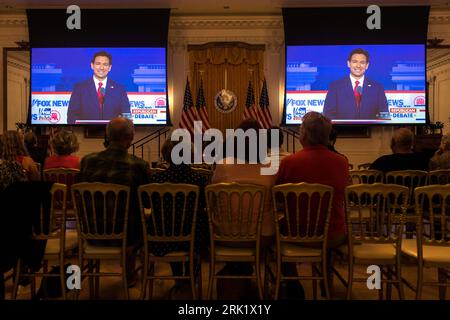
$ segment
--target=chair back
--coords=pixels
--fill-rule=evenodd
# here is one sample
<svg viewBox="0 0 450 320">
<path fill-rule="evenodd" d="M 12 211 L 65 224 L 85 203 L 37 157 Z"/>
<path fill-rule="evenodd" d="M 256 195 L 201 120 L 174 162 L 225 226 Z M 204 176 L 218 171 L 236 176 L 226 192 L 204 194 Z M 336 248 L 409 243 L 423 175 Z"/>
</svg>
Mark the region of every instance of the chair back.
<svg viewBox="0 0 450 320">
<path fill-rule="evenodd" d="M 151 183 L 153 184 L 142 185 L 138 187 L 139 202 L 140 206 L 142 223 L 144 230 L 143 234 L 145 245 L 148 241 L 157 242 L 166 242 L 171 241 L 184 242 L 191 242 L 191 249 L 193 249 L 195 234 L 196 216 L 198 207 L 199 187 L 194 185 L 186 184 L 162 183 Z"/>
<path fill-rule="evenodd" d="M 50 181 L 64 184 L 67 186 L 66 209 L 69 210 L 73 210 L 74 208 L 71 191 L 71 186 L 78 182 L 79 169 L 70 168 L 54 168 L 50 169 L 45 169 L 43 172 L 43 181 Z M 61 204 L 59 200 L 59 207 Z"/>
<path fill-rule="evenodd" d="M 320 243 L 325 249 L 328 231 L 332 200 L 334 193 L 334 189 L 330 186 L 312 183 L 289 183 L 272 187 L 272 193 L 274 204 L 275 213 L 274 215 L 277 238 L 281 241 L 300 244 L 305 243 Z"/>
<path fill-rule="evenodd" d="M 360 164 L 356 167 L 358 167 L 358 170 L 368 170 L 370 167 L 372 163 L 364 163 Z"/>
<path fill-rule="evenodd" d="M 421 228 L 418 228 L 418 238 L 420 239 L 418 242 L 419 250 L 420 252 L 423 245 L 431 245 L 450 246 L 450 184 L 444 185 L 435 185 L 416 188 L 415 192 L 416 202 L 416 207 L 419 217 L 418 224 Z M 424 220 L 427 220 L 425 224 L 429 225 L 429 230 L 425 230 L 424 225 Z"/>
<path fill-rule="evenodd" d="M 130 187 L 116 184 L 95 182 L 91 183 L 84 182 L 72 185 L 72 193 L 77 219 L 77 226 L 80 240 L 121 240 L 124 247 L 126 239 L 126 233 L 128 222 Z"/>
<path fill-rule="evenodd" d="M 158 168 L 150 168 L 149 173 L 152 174 L 163 172 L 167 169 L 161 168 L 156 167 Z"/>
<path fill-rule="evenodd" d="M 232 183 L 218 183 L 210 185 L 205 188 L 205 192 L 208 214 L 208 218 L 211 237 L 211 242 L 212 250 L 214 250 L 214 242 L 219 241 L 224 243 L 241 242 L 255 243 L 259 247 L 262 219 L 262 214 L 266 193 L 266 189 L 263 185 Z"/>
<path fill-rule="evenodd" d="M 402 170 L 398 171 L 392 171 L 386 173 L 385 184 L 395 184 L 402 185 L 408 187 L 409 191 L 408 200 L 409 198 L 409 203 L 412 207 L 414 204 L 414 189 L 417 187 L 424 186 L 427 184 L 428 172 L 419 170 Z"/>
<path fill-rule="evenodd" d="M 450 183 L 450 169 L 443 169 L 439 170 L 434 170 L 429 172 L 428 177 L 428 184 L 431 185 L 436 185 L 436 184 L 440 185 L 444 185 Z"/>
<path fill-rule="evenodd" d="M 67 187 L 63 184 L 58 183 L 54 183 L 50 190 L 50 198 L 49 209 L 44 202 L 40 207 L 39 217 L 33 217 L 32 230 L 32 238 L 35 240 L 43 240 L 58 239 L 64 244 L 65 225 L 66 211 L 64 205 L 67 191 Z M 62 199 L 62 207 L 59 207 L 59 199 Z"/>
<path fill-rule="evenodd" d="M 396 243 L 401 240 L 402 227 L 404 223 L 403 215 L 406 213 L 409 191 L 407 187 L 393 184 L 388 184 L 376 183 L 374 184 L 363 184 L 348 186 L 345 191 L 346 201 L 347 224 L 349 229 L 350 241 L 380 243 Z"/>
<path fill-rule="evenodd" d="M 365 184 L 382 183 L 383 181 L 383 172 L 381 171 L 376 170 L 372 170 L 366 169 L 368 170 L 353 170 L 349 172 L 350 177 L 352 184 Z"/>
<path fill-rule="evenodd" d="M 348 169 L 351 170 L 353 170 L 354 169 L 354 165 L 350 163 L 348 165 Z"/>
</svg>

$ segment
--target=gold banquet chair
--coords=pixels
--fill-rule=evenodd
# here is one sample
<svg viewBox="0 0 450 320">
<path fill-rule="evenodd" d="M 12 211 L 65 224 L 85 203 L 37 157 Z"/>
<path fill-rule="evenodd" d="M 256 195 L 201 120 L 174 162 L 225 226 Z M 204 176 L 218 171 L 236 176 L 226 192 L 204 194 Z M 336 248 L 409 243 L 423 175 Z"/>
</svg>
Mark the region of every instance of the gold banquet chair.
<svg viewBox="0 0 450 320">
<path fill-rule="evenodd" d="M 217 279 L 255 279 L 258 289 L 259 299 L 263 298 L 260 267 L 260 244 L 262 219 L 262 215 L 266 193 L 266 188 L 260 185 L 233 183 L 217 183 L 206 187 L 205 192 L 208 214 L 211 244 L 210 253 L 210 267 L 207 299 L 211 299 L 214 285 Z M 254 266 L 254 275 L 227 275 L 216 273 L 216 262 L 251 262 Z"/>
<path fill-rule="evenodd" d="M 363 184 L 382 183 L 383 181 L 383 172 L 378 170 L 372 170 L 367 169 L 363 170 L 351 170 L 349 173 L 352 184 Z"/>
<path fill-rule="evenodd" d="M 401 274 L 401 252 L 402 234 L 408 199 L 408 188 L 404 186 L 376 183 L 374 184 L 364 184 L 348 186 L 345 191 L 346 197 L 346 213 L 349 239 L 348 244 L 340 246 L 337 250 L 348 257 L 349 270 L 348 274 L 347 299 L 351 298 L 353 282 L 366 282 L 368 278 L 354 278 L 354 264 L 371 265 L 378 265 L 382 269 L 380 299 L 382 295 L 383 282 L 387 284 L 388 288 L 387 297 L 390 298 L 390 290 L 392 283 L 397 287 L 400 299 L 404 298 Z"/>
<path fill-rule="evenodd" d="M 417 274 L 416 299 L 421 299 L 422 296 L 423 286 L 439 286 L 439 298 L 445 300 L 446 289 L 450 284 L 447 280 L 450 279 L 450 184 L 444 185 L 435 185 L 416 188 L 415 192 L 416 202 L 416 209 L 418 214 L 417 235 L 417 239 L 405 240 L 401 251 L 407 256 L 416 260 L 417 264 Z M 437 268 L 438 274 L 438 282 L 424 281 L 424 268 Z M 429 226 L 428 230 L 424 227 L 425 221 Z M 423 216 L 426 211 L 428 216 Z"/>
<path fill-rule="evenodd" d="M 406 220 L 406 237 L 411 238 L 413 234 L 417 219 L 417 215 L 415 211 L 414 196 L 414 192 L 415 188 L 427 185 L 428 177 L 428 172 L 419 170 L 402 170 L 396 171 L 387 172 L 385 176 L 385 184 L 396 184 L 406 186 L 409 190 L 407 211 Z"/>
<path fill-rule="evenodd" d="M 158 183 L 153 183 L 139 186 L 138 191 L 143 229 L 144 248 L 143 279 L 143 284 L 141 294 L 141 299 L 145 298 L 148 283 L 149 291 L 149 297 L 152 298 L 154 279 L 171 280 L 184 279 L 190 281 L 193 299 L 197 299 L 200 295 L 201 291 L 201 263 L 195 255 L 194 249 L 195 237 L 196 217 L 198 208 L 199 190 L 198 186 L 188 184 Z M 180 276 L 168 275 L 155 275 L 155 263 L 159 262 L 172 263 L 189 263 L 189 274 Z M 151 246 L 165 245 L 178 243 L 186 248 L 171 252 L 163 256 L 158 256 L 152 253 Z M 198 293 L 196 289 L 196 276 L 198 276 Z"/>
<path fill-rule="evenodd" d="M 34 298 L 36 285 L 35 283 L 36 277 L 60 277 L 61 281 L 61 293 L 64 300 L 66 297 L 66 289 L 64 263 L 65 261 L 65 250 L 60 249 L 74 244 L 66 242 L 65 231 L 66 212 L 65 207 L 66 192 L 67 188 L 64 184 L 54 183 L 50 190 L 50 209 L 47 217 L 44 207 L 41 205 L 39 217 L 32 225 L 32 231 L 31 236 L 33 241 L 46 241 L 45 249 L 43 257 L 43 271 L 30 272 L 32 270 L 24 270 L 22 259 L 19 259 L 15 270 L 15 279 L 13 289 L 13 299 L 16 299 L 20 278 L 25 277 L 32 277 L 32 289 L 31 294 Z M 51 261 L 57 261 L 59 266 L 60 273 L 51 273 L 48 269 L 48 263 Z M 58 207 L 58 203 L 57 199 L 62 199 L 62 207 Z M 55 210 L 57 206 L 59 210 Z"/>
<path fill-rule="evenodd" d="M 103 276 L 121 276 L 123 281 L 124 296 L 126 300 L 129 298 L 126 267 L 126 245 L 129 210 L 130 187 L 116 184 L 95 182 L 91 183 L 84 182 L 72 185 L 72 193 L 77 219 L 77 226 L 79 237 L 79 264 L 82 271 L 82 275 L 89 277 L 90 296 L 98 296 L 100 282 L 99 278 Z M 113 260 L 120 260 L 121 272 L 101 272 L 100 267 L 100 261 L 104 261 Z M 87 260 L 87 266 L 83 265 L 85 260 Z"/>
<path fill-rule="evenodd" d="M 363 163 L 361 164 L 360 164 L 357 166 L 358 170 L 368 170 L 372 164 L 373 163 Z"/>
<path fill-rule="evenodd" d="M 330 298 L 327 275 L 327 243 L 329 222 L 334 191 L 332 187 L 320 184 L 300 183 L 289 183 L 272 187 L 272 193 L 275 211 L 274 215 L 276 234 L 276 248 L 271 250 L 276 254 L 275 299 L 278 299 L 279 290 L 281 281 L 304 280 L 313 280 L 313 295 L 316 300 L 316 286 L 317 280 L 323 280 L 326 298 Z M 283 276 L 281 269 L 283 263 L 311 263 L 312 271 L 312 276 Z M 266 271 L 266 277 L 270 276 Z"/>
<path fill-rule="evenodd" d="M 444 185 L 450 183 L 450 169 L 443 169 L 439 170 L 434 170 L 429 172 L 428 175 L 428 184 L 431 185 L 436 185 L 436 184 L 440 185 Z"/>
</svg>

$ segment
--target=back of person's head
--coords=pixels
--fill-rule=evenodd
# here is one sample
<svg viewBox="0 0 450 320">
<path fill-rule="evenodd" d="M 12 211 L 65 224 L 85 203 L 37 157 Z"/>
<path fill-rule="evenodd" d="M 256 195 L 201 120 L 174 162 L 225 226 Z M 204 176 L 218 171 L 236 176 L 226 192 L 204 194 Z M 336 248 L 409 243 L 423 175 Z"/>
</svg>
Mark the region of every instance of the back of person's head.
<svg viewBox="0 0 450 320">
<path fill-rule="evenodd" d="M 348 57 L 348 61 L 351 61 L 352 56 L 355 54 L 361 54 L 365 55 L 367 62 L 369 62 L 369 55 L 368 51 L 365 50 L 361 48 L 357 48 L 357 49 L 352 50 Z"/>
<path fill-rule="evenodd" d="M 28 156 L 29 154 L 24 144 L 23 137 L 19 132 L 12 130 L 8 130 L 3 134 L 2 139 L 2 153 L 1 158 L 8 160 L 15 161 L 18 156 Z"/>
<path fill-rule="evenodd" d="M 332 128 L 329 135 L 329 144 L 332 146 L 334 146 L 336 142 L 337 138 L 337 131 L 333 128 Z"/>
<path fill-rule="evenodd" d="M 446 134 L 442 136 L 441 140 L 441 144 L 444 151 L 450 151 L 450 134 Z"/>
<path fill-rule="evenodd" d="M 413 146 L 414 138 L 413 132 L 410 129 L 406 128 L 400 128 L 396 130 L 395 129 L 391 142 L 391 148 L 394 153 L 405 152 L 411 152 Z"/>
<path fill-rule="evenodd" d="M 93 57 L 91 61 L 93 63 L 95 62 L 95 58 L 99 56 L 106 57 L 109 59 L 109 64 L 112 65 L 112 56 L 108 53 L 105 51 L 98 51 L 100 52 L 96 52 Z"/>
<path fill-rule="evenodd" d="M 284 142 L 284 135 L 280 127 L 278 126 L 273 126 L 267 130 L 267 143 L 268 143 L 267 147 L 269 150 L 272 146 L 271 137 L 271 131 L 274 130 L 278 130 L 279 135 L 277 136 L 279 137 L 278 142 L 278 149 L 279 147 L 280 149 Z"/>
<path fill-rule="evenodd" d="M 24 135 L 24 141 L 25 145 L 27 148 L 31 148 L 37 146 L 37 135 L 32 131 L 27 131 Z"/>
<path fill-rule="evenodd" d="M 329 146 L 329 138 L 332 127 L 331 122 L 329 119 L 320 113 L 311 111 L 305 114 L 302 120 L 302 123 L 300 127 L 300 141 L 303 146 L 309 146 L 320 145 Z"/>
<path fill-rule="evenodd" d="M 65 155 L 69 155 L 79 150 L 79 144 L 76 135 L 70 132 L 66 131 L 62 131 L 58 132 L 54 137 L 51 142 L 52 147 L 56 154 L 61 156 Z"/>
<path fill-rule="evenodd" d="M 129 119 L 124 117 L 118 117 L 112 119 L 108 124 L 106 129 L 106 133 L 108 141 L 110 145 L 116 145 L 124 147 L 128 149 L 134 137 L 134 126 L 133 122 Z"/>
<path fill-rule="evenodd" d="M 163 143 L 161 150 L 161 154 L 163 158 L 164 161 L 170 164 L 174 164 L 173 163 L 171 155 L 173 148 L 179 143 L 181 142 L 177 141 L 172 141 L 170 137 Z"/>
<path fill-rule="evenodd" d="M 236 129 L 242 129 L 245 135 L 245 133 L 250 134 L 249 130 L 254 130 L 256 134 L 257 141 L 256 142 L 256 158 L 259 163 L 259 129 L 263 129 L 262 128 L 260 124 L 256 119 L 250 118 L 242 121 L 241 122 Z M 244 144 L 245 152 L 244 159 L 247 163 L 251 160 L 250 153 L 250 139 L 249 137 L 245 137 Z M 236 158 L 243 155 L 239 155 L 237 151 L 238 149 L 238 144 L 236 138 L 235 140 L 235 158 Z"/>
</svg>

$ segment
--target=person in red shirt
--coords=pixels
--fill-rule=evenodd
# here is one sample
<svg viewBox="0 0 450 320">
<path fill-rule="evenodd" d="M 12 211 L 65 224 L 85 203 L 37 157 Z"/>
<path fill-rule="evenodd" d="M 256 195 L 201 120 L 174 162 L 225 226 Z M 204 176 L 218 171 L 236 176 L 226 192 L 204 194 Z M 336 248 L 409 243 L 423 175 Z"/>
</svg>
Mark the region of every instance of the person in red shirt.
<svg viewBox="0 0 450 320">
<path fill-rule="evenodd" d="M 328 248 L 334 248 L 342 244 L 346 241 L 346 229 L 344 208 L 345 188 L 348 184 L 349 171 L 348 166 L 348 160 L 343 156 L 328 149 L 329 141 L 329 137 L 332 127 L 330 120 L 318 112 L 309 112 L 303 118 L 302 124 L 300 128 L 300 139 L 303 149 L 287 157 L 282 160 L 276 180 L 276 185 L 288 183 L 300 183 L 300 182 L 324 184 L 334 188 L 334 196 L 332 200 L 332 205 L 328 233 Z M 283 273 L 288 275 L 296 272 L 295 265 L 286 264 L 283 268 Z M 327 263 L 330 268 L 332 263 Z"/>
<path fill-rule="evenodd" d="M 53 150 L 56 154 L 47 158 L 44 164 L 44 169 L 59 168 L 67 168 L 80 169 L 80 158 L 76 156 L 72 155 L 72 153 L 77 152 L 79 148 L 79 143 L 78 143 L 76 135 L 70 132 L 64 130 L 57 133 L 52 140 L 51 143 Z"/>
</svg>

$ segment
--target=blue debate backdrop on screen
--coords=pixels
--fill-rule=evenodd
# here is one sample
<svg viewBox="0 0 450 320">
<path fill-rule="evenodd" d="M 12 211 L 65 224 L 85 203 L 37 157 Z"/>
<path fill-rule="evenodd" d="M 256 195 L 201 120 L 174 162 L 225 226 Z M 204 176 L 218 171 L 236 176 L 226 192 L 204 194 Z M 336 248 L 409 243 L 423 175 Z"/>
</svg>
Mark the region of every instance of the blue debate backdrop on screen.
<svg viewBox="0 0 450 320">
<path fill-rule="evenodd" d="M 124 95 L 128 97 L 129 103 L 121 102 L 123 108 L 122 115 L 130 118 L 137 124 L 154 124 L 159 125 L 167 123 L 167 81 L 166 48 L 141 48 L 32 48 L 31 55 L 31 120 L 32 124 L 86 124 L 105 123 L 110 120 L 110 115 L 104 116 L 109 111 L 117 114 L 116 107 L 110 108 L 117 101 L 119 87 L 125 91 Z M 100 114 L 94 117 L 83 114 L 83 118 L 69 118 L 70 103 L 75 84 L 81 83 L 93 78 L 93 72 L 91 65 L 93 55 L 103 50 L 112 56 L 111 69 L 108 74 L 108 82 L 112 87 L 105 91 L 105 108 L 101 107 L 93 112 Z M 83 86 L 82 95 L 91 95 L 89 87 Z M 115 90 L 113 85 L 114 82 L 118 84 Z M 80 101 L 76 107 L 83 105 Z M 122 97 L 119 101 L 125 101 Z"/>
<path fill-rule="evenodd" d="M 389 109 L 389 114 L 383 114 L 382 117 L 368 118 L 331 119 L 338 123 L 425 123 L 426 103 L 425 91 L 426 85 L 425 75 L 426 71 L 425 48 L 424 44 L 366 45 L 315 45 L 287 46 L 286 81 L 286 124 L 299 124 L 303 115 L 309 111 L 323 112 L 326 97 L 332 83 L 350 76 L 350 72 L 347 62 L 352 50 L 360 48 L 368 52 L 369 56 L 368 68 L 365 73 L 365 77 L 377 82 L 383 87 Z M 362 93 L 362 99 L 368 99 L 368 91 Z"/>
<path fill-rule="evenodd" d="M 44 67 L 61 69 L 59 81 L 54 84 L 56 91 L 71 91 L 75 83 L 81 81 L 85 80 L 93 75 L 90 65 L 92 58 L 96 52 L 105 51 L 112 56 L 112 69 L 107 76 L 125 86 L 127 92 L 138 92 L 137 86 L 133 81 L 133 76 L 134 70 L 145 64 L 164 66 L 165 72 L 166 56 L 166 48 L 56 48 L 52 49 L 44 48 L 32 48 L 32 91 L 37 91 L 41 85 L 40 79 L 34 79 L 39 75 L 35 72 L 37 67 Z"/>
</svg>

